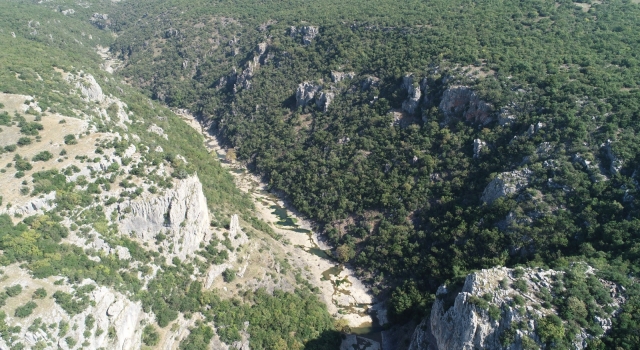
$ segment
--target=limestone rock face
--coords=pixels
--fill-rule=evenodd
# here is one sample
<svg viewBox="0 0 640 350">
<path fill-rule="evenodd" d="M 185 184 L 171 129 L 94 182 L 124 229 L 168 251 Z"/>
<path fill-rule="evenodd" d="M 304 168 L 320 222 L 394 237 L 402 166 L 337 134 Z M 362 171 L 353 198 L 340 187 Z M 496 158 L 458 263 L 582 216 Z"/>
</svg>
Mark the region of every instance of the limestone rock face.
<svg viewBox="0 0 640 350">
<path fill-rule="evenodd" d="M 374 87 L 375 87 L 379 86 L 380 80 L 380 78 L 373 76 L 369 76 L 363 81 L 361 86 L 362 90 L 368 90 Z"/>
<path fill-rule="evenodd" d="M 613 175 L 617 174 L 622 168 L 623 164 L 623 161 L 616 156 L 612 148 L 612 141 L 608 139 L 604 146 L 605 155 L 610 163 L 609 170 L 609 172 Z"/>
<path fill-rule="evenodd" d="M 310 82 L 305 82 L 298 85 L 296 92 L 296 103 L 297 107 L 303 107 L 308 105 L 308 104 L 315 96 L 321 89 L 321 87 Z"/>
<path fill-rule="evenodd" d="M 471 88 L 464 86 L 453 86 L 444 91 L 441 101 L 438 108 L 444 113 L 448 121 L 462 117 L 466 121 L 483 125 L 487 124 L 493 120 L 491 115 L 492 111 L 492 106 L 481 100 L 477 94 Z"/>
<path fill-rule="evenodd" d="M 95 79 L 91 74 L 85 74 L 81 77 L 76 77 L 75 87 L 78 88 L 81 93 L 85 98 L 85 100 L 93 102 L 102 102 L 105 98 L 102 90 L 100 86 Z"/>
<path fill-rule="evenodd" d="M 473 158 L 476 159 L 480 157 L 480 154 L 482 150 L 486 145 L 487 144 L 480 139 L 474 139 L 473 150 L 474 153 Z"/>
<path fill-rule="evenodd" d="M 511 111 L 507 108 L 502 108 L 498 116 L 498 124 L 501 126 L 507 126 L 513 124 L 516 120 L 516 118 Z"/>
<path fill-rule="evenodd" d="M 485 203 L 490 204 L 497 199 L 517 192 L 523 189 L 528 185 L 532 172 L 532 171 L 527 168 L 523 169 L 499 174 L 488 184 L 483 193 L 481 199 Z"/>
<path fill-rule="evenodd" d="M 408 75 L 403 78 L 402 88 L 406 90 L 408 94 L 407 98 L 402 105 L 402 109 L 406 112 L 410 114 L 414 114 L 420 102 L 422 94 L 420 86 L 416 83 L 414 83 L 414 79 L 413 75 Z"/>
<path fill-rule="evenodd" d="M 331 92 L 321 92 L 316 100 L 316 106 L 323 111 L 327 113 L 329 106 L 335 97 L 335 94 Z"/>
<path fill-rule="evenodd" d="M 290 26 L 290 35 L 293 37 L 300 35 L 302 36 L 302 41 L 304 45 L 309 45 L 315 38 L 319 33 L 318 27 L 312 26 L 303 26 L 299 28 L 294 26 Z"/>
<path fill-rule="evenodd" d="M 155 124 L 153 124 L 148 128 L 147 132 L 154 133 L 168 140 L 168 135 L 165 134 L 163 129 Z"/>
<path fill-rule="evenodd" d="M 456 296 L 444 286 L 440 287 L 429 318 L 425 319 L 415 330 L 409 350 L 451 350 L 502 349 L 519 350 L 532 345 L 540 347 L 541 341 L 536 328 L 540 326 L 538 320 L 555 313 L 554 308 L 539 307 L 545 303 L 540 297 L 542 291 L 549 291 L 556 278 L 564 275 L 563 271 L 535 269 L 523 269 L 521 276 L 516 275 L 513 269 L 500 267 L 481 271 L 468 275 L 461 291 Z M 608 306 L 615 311 L 608 316 L 604 317 L 600 323 L 605 332 L 613 314 L 618 310 L 624 299 L 618 286 L 610 282 L 600 280 L 603 286 L 609 290 L 613 301 Z M 587 339 L 593 338 L 582 329 L 573 343 L 574 349 L 584 349 L 587 345 Z M 492 306 L 501 313 L 496 319 L 489 315 Z M 525 282 L 527 289 L 513 287 L 516 281 Z M 505 347 L 505 333 L 508 329 L 512 333 Z M 585 275 L 593 274 L 593 268 L 583 265 L 586 269 Z M 455 298 L 452 305 L 446 301 Z M 483 308 L 482 302 L 486 303 Z"/>
<path fill-rule="evenodd" d="M 334 83 L 338 83 L 346 79 L 352 79 L 356 76 L 354 72 L 344 73 L 345 72 L 332 71 L 331 74 L 332 80 Z"/>
<path fill-rule="evenodd" d="M 50 210 L 55 208 L 55 204 L 56 192 L 52 192 L 45 195 L 40 198 L 35 198 L 28 202 L 22 205 L 12 207 L 8 209 L 4 208 L 0 208 L 0 213 L 6 213 L 12 216 L 18 214 L 24 217 L 30 216 Z"/>
<path fill-rule="evenodd" d="M 141 320 L 149 320 L 149 316 L 143 312 L 141 303 L 131 301 L 125 296 L 108 288 L 96 286 L 89 296 L 93 303 L 80 313 L 73 315 L 69 315 L 58 305 L 54 303 L 51 308 L 42 314 L 37 315 L 47 324 L 64 320 L 76 326 L 69 328 L 67 336 L 77 339 L 85 339 L 88 344 L 85 348 L 92 349 L 102 348 L 119 350 L 138 349 L 142 347 L 141 337 L 143 328 Z M 31 331 L 22 326 L 23 332 L 20 336 L 24 339 L 28 348 L 35 346 L 38 341 L 47 341 L 49 337 L 46 333 L 41 335 L 41 330 Z M 85 324 L 85 318 L 91 314 L 95 320 L 95 327 L 104 330 L 100 335 L 91 330 L 88 338 L 84 334 L 87 330 Z M 66 350 L 71 349 L 63 337 L 58 340 L 56 348 Z M 108 332 L 109 328 L 116 335 L 110 339 Z M 83 284 L 95 284 L 86 279 Z"/>
<path fill-rule="evenodd" d="M 154 244 L 158 241 L 164 252 L 169 257 L 178 257 L 184 260 L 187 255 L 191 255 L 200 248 L 200 243 L 207 244 L 211 237 L 210 222 L 206 199 L 202 191 L 202 186 L 197 176 L 194 175 L 186 179 L 178 181 L 172 189 L 166 191 L 163 195 L 147 196 L 121 204 L 118 208 L 120 215 L 125 217 L 118 221 L 120 231 L 147 242 Z M 158 239 L 158 234 L 163 234 L 165 239 Z M 126 214 L 125 208 L 130 208 L 130 213 Z"/>
</svg>

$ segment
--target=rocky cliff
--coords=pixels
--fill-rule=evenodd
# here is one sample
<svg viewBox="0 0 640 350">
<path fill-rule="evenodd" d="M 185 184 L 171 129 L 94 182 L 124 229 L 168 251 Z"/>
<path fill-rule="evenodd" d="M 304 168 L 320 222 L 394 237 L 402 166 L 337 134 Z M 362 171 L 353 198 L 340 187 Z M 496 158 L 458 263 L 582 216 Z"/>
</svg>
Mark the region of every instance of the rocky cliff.
<svg viewBox="0 0 640 350">
<path fill-rule="evenodd" d="M 196 175 L 177 181 L 173 189 L 167 191 L 161 196 L 149 196 L 122 203 L 118 208 L 121 218 L 118 223 L 119 229 L 123 233 L 163 248 L 165 256 L 172 257 L 176 256 L 182 259 L 200 249 L 200 244 L 206 244 L 211 238 L 210 222 L 206 199 L 202 191 L 202 185 Z"/>
<path fill-rule="evenodd" d="M 468 87 L 464 86 L 452 86 L 444 91 L 439 107 L 448 120 L 461 118 L 469 122 L 485 125 L 493 120 L 492 113 L 492 106 L 481 100 L 475 91 Z"/>
<path fill-rule="evenodd" d="M 578 263 L 566 271 L 535 269 L 512 269 L 500 267 L 481 271 L 468 275 L 460 292 L 456 293 L 445 286 L 440 287 L 430 315 L 415 330 L 409 350 L 431 349 L 444 350 L 453 349 L 515 349 L 537 348 L 551 342 L 559 344 L 563 342 L 575 349 L 586 349 L 588 340 L 601 335 L 611 327 L 611 319 L 625 300 L 623 289 L 615 284 L 595 277 L 595 271 L 587 265 Z M 569 290 L 569 285 L 587 286 L 588 294 L 580 299 Z"/>
<path fill-rule="evenodd" d="M 523 189 L 528 185 L 532 172 L 532 171 L 527 168 L 523 168 L 525 169 L 508 172 L 500 173 L 488 184 L 483 192 L 481 199 L 484 202 L 490 204 L 499 198 L 513 194 Z"/>
</svg>

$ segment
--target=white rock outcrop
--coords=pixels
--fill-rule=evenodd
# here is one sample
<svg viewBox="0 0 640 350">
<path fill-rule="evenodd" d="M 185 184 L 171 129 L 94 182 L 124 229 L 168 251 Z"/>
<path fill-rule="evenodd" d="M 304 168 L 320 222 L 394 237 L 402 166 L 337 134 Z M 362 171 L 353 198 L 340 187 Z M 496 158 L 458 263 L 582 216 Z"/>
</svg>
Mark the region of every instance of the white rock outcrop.
<svg viewBox="0 0 640 350">
<path fill-rule="evenodd" d="M 76 75 L 70 74 L 67 75 L 67 81 L 75 83 L 75 87 L 79 90 L 81 94 L 87 102 L 103 102 L 105 98 L 101 86 L 97 82 L 93 75 L 84 73 L 80 73 L 80 75 Z"/>
<path fill-rule="evenodd" d="M 316 100 L 316 104 L 317 108 L 318 108 L 324 112 L 327 112 L 329 107 L 331 103 L 335 97 L 335 94 L 331 92 L 320 92 L 317 99 Z"/>
<path fill-rule="evenodd" d="M 420 99 L 422 95 L 421 89 L 418 83 L 414 81 L 413 75 L 406 75 L 403 79 L 402 88 L 406 90 L 408 95 L 406 100 L 402 103 L 402 109 L 406 112 L 410 114 L 414 114 L 420 102 Z"/>
<path fill-rule="evenodd" d="M 309 45 L 315 38 L 319 33 L 318 27 L 312 26 L 303 26 L 298 28 L 294 26 L 290 26 L 290 35 L 293 37 L 300 35 L 302 36 L 302 41 L 304 45 Z"/>
<path fill-rule="evenodd" d="M 337 71 L 332 71 L 331 74 L 332 80 L 334 83 L 338 83 L 346 79 L 352 79 L 356 76 L 354 72 L 350 72 L 346 73 Z"/>
<path fill-rule="evenodd" d="M 481 199 L 484 203 L 490 204 L 499 198 L 516 193 L 525 188 L 529 183 L 532 172 L 529 168 L 523 168 L 525 169 L 501 173 L 499 174 L 488 184 L 483 192 Z"/>
<path fill-rule="evenodd" d="M 440 287 L 430 315 L 415 329 L 409 350 L 455 350 L 496 349 L 519 350 L 525 348 L 524 344 L 540 347 L 541 341 L 536 329 L 539 325 L 539 320 L 556 312 L 554 308 L 541 307 L 544 303 L 540 293 L 549 291 L 557 278 L 566 273 L 562 271 L 535 269 L 523 269 L 521 276 L 515 274 L 513 269 L 499 267 L 480 271 L 468 275 L 461 291 L 456 296 L 444 286 Z M 614 311 L 599 322 L 605 332 L 613 317 L 624 300 L 620 287 L 608 281 L 600 280 L 604 288 L 608 290 L 613 301 L 608 306 Z M 582 328 L 573 342 L 574 349 L 584 349 L 587 345 L 587 339 L 594 338 Z M 489 308 L 494 306 L 499 313 L 496 319 L 489 315 Z M 593 274 L 593 269 L 583 264 L 586 268 L 581 274 L 588 275 Z M 526 283 L 527 288 L 515 288 L 516 281 Z M 452 305 L 448 304 L 447 299 L 455 298 Z M 509 338 L 504 336 L 507 330 L 511 333 Z"/>
<path fill-rule="evenodd" d="M 17 214 L 23 217 L 31 216 L 37 214 L 41 214 L 46 211 L 48 211 L 56 207 L 56 203 L 55 205 L 56 192 L 51 192 L 45 195 L 44 195 L 39 198 L 35 198 L 23 204 L 13 206 L 9 208 L 4 207 L 0 208 L 0 214 L 5 213 L 13 216 Z"/>
<path fill-rule="evenodd" d="M 480 139 L 474 139 L 473 148 L 473 158 L 476 159 L 480 157 L 482 150 L 486 145 L 486 142 L 485 142 Z"/>
<path fill-rule="evenodd" d="M 321 86 L 314 84 L 310 82 L 304 82 L 299 84 L 296 92 L 296 107 L 303 107 L 308 105 L 310 101 L 314 99 L 317 93 L 321 90 Z"/>
<path fill-rule="evenodd" d="M 164 194 L 144 196 L 141 198 L 120 204 L 118 210 L 122 218 L 118 222 L 119 229 L 123 233 L 163 248 L 163 254 L 168 257 L 178 257 L 184 260 L 187 255 L 192 255 L 199 249 L 201 243 L 207 244 L 212 236 L 206 199 L 202 191 L 202 185 L 196 175 L 177 181 L 172 189 L 166 190 Z M 159 234 L 165 235 L 162 239 Z"/>
<path fill-rule="evenodd" d="M 622 168 L 624 163 L 620 158 L 616 156 L 612 147 L 613 142 L 611 140 L 607 140 L 603 147 L 606 156 L 608 161 L 610 162 L 609 171 L 612 175 L 618 174 Z"/>
<path fill-rule="evenodd" d="M 165 134 L 163 129 L 155 124 L 152 124 L 148 129 L 147 131 L 150 133 L 154 133 L 168 140 L 168 135 Z"/>
</svg>

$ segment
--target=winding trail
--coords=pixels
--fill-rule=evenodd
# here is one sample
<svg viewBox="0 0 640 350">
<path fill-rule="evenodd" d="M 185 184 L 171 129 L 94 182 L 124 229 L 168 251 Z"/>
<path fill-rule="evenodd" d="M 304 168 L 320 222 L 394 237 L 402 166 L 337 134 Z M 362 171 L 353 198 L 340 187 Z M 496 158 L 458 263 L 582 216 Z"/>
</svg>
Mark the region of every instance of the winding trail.
<svg viewBox="0 0 640 350">
<path fill-rule="evenodd" d="M 340 264 L 331 257 L 328 246 L 319 238 L 318 233 L 314 231 L 310 222 L 288 208 L 284 202 L 266 190 L 267 186 L 256 176 L 250 173 L 244 166 L 225 161 L 226 152 L 219 144 L 215 136 L 191 114 L 184 110 L 174 111 L 188 124 L 201 133 L 205 138 L 205 145 L 210 152 L 218 157 L 222 166 L 227 169 L 234 177 L 237 187 L 250 195 L 256 208 L 256 216 L 268 223 L 285 244 L 285 248 L 297 257 L 301 258 L 305 264 L 305 269 L 311 275 L 312 283 L 320 288 L 323 300 L 327 305 L 329 312 L 336 318 L 345 320 L 353 333 L 364 334 L 369 333 L 372 327 L 387 324 L 386 311 L 382 303 L 374 304 L 374 299 L 371 292 L 355 275 L 353 270 Z"/>
</svg>

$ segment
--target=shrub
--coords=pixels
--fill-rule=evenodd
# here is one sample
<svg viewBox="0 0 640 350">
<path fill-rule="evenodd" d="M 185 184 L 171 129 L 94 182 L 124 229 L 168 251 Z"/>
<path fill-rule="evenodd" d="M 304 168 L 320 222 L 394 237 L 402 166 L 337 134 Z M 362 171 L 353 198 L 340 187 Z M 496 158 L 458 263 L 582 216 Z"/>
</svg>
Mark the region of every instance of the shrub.
<svg viewBox="0 0 640 350">
<path fill-rule="evenodd" d="M 496 321 L 500 320 L 501 316 L 501 310 L 495 305 L 490 305 L 489 308 L 488 313 L 491 319 Z"/>
<path fill-rule="evenodd" d="M 526 281 L 522 279 L 519 279 L 514 282 L 514 288 L 524 293 L 526 293 L 528 290 L 528 286 Z"/>
<path fill-rule="evenodd" d="M 30 301 L 24 305 L 17 308 L 16 309 L 14 315 L 19 318 L 23 318 L 27 317 L 32 314 L 33 311 L 37 306 L 36 302 Z"/>
<path fill-rule="evenodd" d="M 521 306 L 525 304 L 525 300 L 522 296 L 518 295 L 515 295 L 513 299 L 514 303 L 517 305 Z"/>
<path fill-rule="evenodd" d="M 159 340 L 159 334 L 155 328 L 155 327 L 151 325 L 147 325 L 143 330 L 142 339 L 143 343 L 148 346 L 154 346 L 158 344 Z"/>
<path fill-rule="evenodd" d="M 65 144 L 70 145 L 74 145 L 78 143 L 76 138 L 75 135 L 71 134 L 69 134 L 65 136 L 64 139 Z"/>
<path fill-rule="evenodd" d="M 223 280 L 228 283 L 229 283 L 235 280 L 236 276 L 236 274 L 235 270 L 227 268 L 222 274 L 223 276 Z"/>
<path fill-rule="evenodd" d="M 43 151 L 39 153 L 32 158 L 32 161 L 47 161 L 53 158 L 53 154 L 48 151 Z"/>
<path fill-rule="evenodd" d="M 32 297 L 34 299 L 44 299 L 47 295 L 47 293 L 45 289 L 43 288 L 39 288 L 35 290 Z"/>
<path fill-rule="evenodd" d="M 33 167 L 26 159 L 21 157 L 21 156 L 17 154 L 14 156 L 15 166 L 16 170 L 21 171 L 27 171 L 32 169 Z"/>
<path fill-rule="evenodd" d="M 20 294 L 22 291 L 23 290 L 21 285 L 17 284 L 9 287 L 6 287 L 5 290 L 6 294 L 10 297 L 14 297 Z"/>
<path fill-rule="evenodd" d="M 4 150 L 8 152 L 14 152 L 17 148 L 18 147 L 14 144 L 10 145 L 8 145 L 4 147 Z"/>
<path fill-rule="evenodd" d="M 524 270 L 522 268 L 518 267 L 513 270 L 513 277 L 515 278 L 519 278 L 523 276 L 524 274 Z"/>
<path fill-rule="evenodd" d="M 30 145 L 32 142 L 31 138 L 27 137 L 22 137 L 17 141 L 17 145 L 19 146 L 23 146 Z"/>
<path fill-rule="evenodd" d="M 549 315 L 539 320 L 538 323 L 537 332 L 541 339 L 546 342 L 550 342 L 559 341 L 563 339 L 565 334 L 565 330 L 561 320 L 558 316 L 554 315 Z"/>
</svg>

